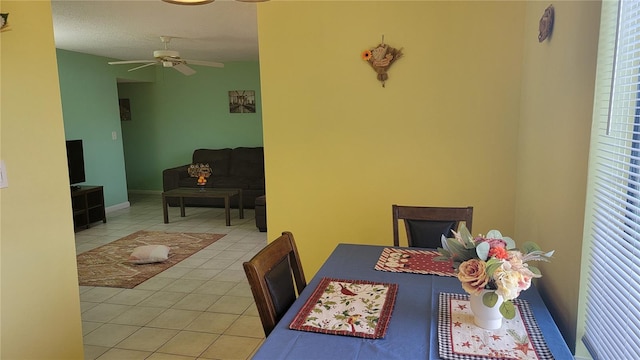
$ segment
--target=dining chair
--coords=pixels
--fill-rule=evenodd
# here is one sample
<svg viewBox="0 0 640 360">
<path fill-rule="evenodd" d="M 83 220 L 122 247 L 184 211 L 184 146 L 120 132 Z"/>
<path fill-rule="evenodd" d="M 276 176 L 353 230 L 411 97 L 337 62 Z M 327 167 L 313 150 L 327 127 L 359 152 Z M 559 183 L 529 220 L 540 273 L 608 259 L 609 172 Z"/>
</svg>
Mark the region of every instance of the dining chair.
<svg viewBox="0 0 640 360">
<path fill-rule="evenodd" d="M 248 261 L 242 264 L 252 291 L 265 334 L 267 337 L 307 284 L 293 235 L 291 232 L 285 231 L 282 235 L 262 249 Z"/>
<path fill-rule="evenodd" d="M 473 206 L 463 207 L 436 207 L 404 206 L 392 204 L 393 220 L 393 228 L 394 246 L 399 246 L 399 220 L 403 220 L 406 228 L 408 245 L 410 247 L 436 248 L 441 247 L 441 236 L 450 237 L 452 236 L 451 230 L 457 230 L 460 222 L 465 222 L 466 227 L 471 231 L 472 224 L 473 210 Z"/>
</svg>

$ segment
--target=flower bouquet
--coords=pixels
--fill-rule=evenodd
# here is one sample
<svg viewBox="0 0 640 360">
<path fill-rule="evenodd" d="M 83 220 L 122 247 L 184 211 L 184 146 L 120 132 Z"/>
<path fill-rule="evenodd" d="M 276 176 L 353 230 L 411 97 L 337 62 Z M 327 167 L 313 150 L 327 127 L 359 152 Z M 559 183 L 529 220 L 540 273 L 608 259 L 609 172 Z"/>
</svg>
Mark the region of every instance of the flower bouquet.
<svg viewBox="0 0 640 360">
<path fill-rule="evenodd" d="M 504 236 L 497 230 L 491 230 L 484 236 L 472 237 L 465 225 L 461 224 L 458 232 L 454 232 L 454 238 L 442 238 L 442 248 L 438 248 L 440 255 L 436 260 L 443 261 L 451 261 L 464 290 L 472 296 L 484 293 L 482 297 L 482 303 L 490 309 L 502 300 L 499 306 L 499 312 L 504 318 L 511 319 L 515 317 L 515 307 L 511 301 L 519 296 L 520 292 L 530 287 L 532 278 L 538 278 L 542 276 L 538 268 L 529 264 L 528 261 L 549 261 L 554 251 L 544 252 L 534 242 L 527 242 L 523 244 L 522 250 L 517 249 L 514 240 Z"/>
<path fill-rule="evenodd" d="M 200 186 L 202 191 L 205 185 L 206 185 L 207 179 L 211 174 L 211 169 L 209 164 L 193 164 L 188 167 L 188 172 L 191 177 L 197 177 L 197 184 Z"/>
</svg>

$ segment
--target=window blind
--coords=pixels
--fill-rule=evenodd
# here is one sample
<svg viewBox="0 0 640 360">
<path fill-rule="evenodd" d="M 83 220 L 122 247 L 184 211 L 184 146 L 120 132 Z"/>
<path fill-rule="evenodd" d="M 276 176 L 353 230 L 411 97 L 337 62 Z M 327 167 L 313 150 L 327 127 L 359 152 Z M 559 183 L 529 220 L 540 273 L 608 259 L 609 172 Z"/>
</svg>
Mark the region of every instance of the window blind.
<svg viewBox="0 0 640 360">
<path fill-rule="evenodd" d="M 623 0 L 619 1 L 603 1 L 598 59 L 590 165 L 589 191 L 591 202 L 588 234 L 591 248 L 589 268 L 584 342 L 594 359 L 640 359 L 640 247 L 640 184 L 639 180 L 640 148 L 640 0 Z"/>
</svg>

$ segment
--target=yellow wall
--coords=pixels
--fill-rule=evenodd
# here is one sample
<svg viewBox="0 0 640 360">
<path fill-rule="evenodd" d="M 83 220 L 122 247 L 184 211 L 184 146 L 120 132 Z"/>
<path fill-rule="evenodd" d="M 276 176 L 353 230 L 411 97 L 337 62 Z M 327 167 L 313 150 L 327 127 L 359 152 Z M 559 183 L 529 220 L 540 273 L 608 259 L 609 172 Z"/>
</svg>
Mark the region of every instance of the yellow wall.
<svg viewBox="0 0 640 360">
<path fill-rule="evenodd" d="M 284 230 L 291 230 L 296 237 L 307 273 L 313 275 L 338 242 L 392 244 L 391 205 L 475 206 L 474 232 L 485 232 L 494 226 L 509 235 L 514 228 L 516 146 L 520 99 L 524 2 L 309 2 L 264 2 L 258 12 L 261 73 L 270 239 Z M 391 47 L 402 48 L 405 55 L 391 67 L 386 87 L 381 87 L 373 70 L 360 57 L 361 51 L 379 44 L 382 36 Z"/>
<path fill-rule="evenodd" d="M 9 187 L 0 190 L 0 228 L 1 297 L 0 359 L 83 359 L 83 353 L 79 293 L 64 140 L 63 123 L 53 35 L 50 1 L 1 1 L 0 11 L 10 13 L 9 20 L 12 30 L 0 34 L 1 69 L 0 157 L 6 162 Z"/>
<path fill-rule="evenodd" d="M 556 18 L 552 39 L 541 44 L 537 40 L 537 31 L 529 31 L 525 36 L 521 120 L 518 142 L 518 182 L 516 196 L 516 239 L 534 240 L 545 249 L 556 249 L 553 262 L 539 265 L 544 276 L 537 284 L 567 342 L 573 345 L 576 341 L 576 329 L 587 173 L 599 28 L 600 2 L 590 1 L 563 1 L 554 3 Z M 541 2 L 527 2 L 526 29 L 536 30 L 540 17 L 549 4 Z"/>
<path fill-rule="evenodd" d="M 447 206 L 474 206 L 474 234 L 496 228 L 520 241 L 532 240 L 558 252 L 555 261 L 543 267 L 544 278 L 538 284 L 569 344 L 575 342 L 581 243 L 599 11 L 599 1 L 563 1 L 556 3 L 556 26 L 551 40 L 541 44 L 537 42 L 538 22 L 548 2 L 487 2 L 379 1 L 375 2 L 301 1 L 290 2 L 272 1 L 258 6 L 264 135 L 268 197 L 268 233 L 271 240 L 284 230 L 291 230 L 296 237 L 307 276 L 311 278 L 338 242 L 392 245 L 391 204 Z M 388 45 L 404 48 L 405 56 L 392 66 L 385 89 L 377 82 L 374 72 L 359 57 L 360 51 L 378 44 L 383 34 Z"/>
<path fill-rule="evenodd" d="M 537 22 L 546 2 L 272 2 L 259 5 L 259 21 L 264 130 L 269 201 L 269 238 L 289 229 L 295 233 L 308 277 L 312 276 L 338 242 L 391 244 L 391 204 L 475 206 L 474 233 L 496 227 L 518 239 L 529 239 L 558 250 L 556 261 L 544 267 L 545 278 L 539 284 L 566 336 L 574 330 L 583 206 L 599 2 L 556 2 L 556 30 L 550 43 L 536 43 Z M 11 13 L 12 30 L 1 34 L 1 101 L 0 156 L 7 164 L 10 188 L 0 190 L 1 334 L 1 358 L 82 358 L 82 342 L 74 244 L 64 157 L 62 120 L 49 1 L 2 1 L 0 10 Z M 383 35 L 389 45 L 404 48 L 405 57 L 392 66 L 386 88 L 381 87 L 371 69 L 358 57 L 362 50 L 377 45 Z"/>
</svg>

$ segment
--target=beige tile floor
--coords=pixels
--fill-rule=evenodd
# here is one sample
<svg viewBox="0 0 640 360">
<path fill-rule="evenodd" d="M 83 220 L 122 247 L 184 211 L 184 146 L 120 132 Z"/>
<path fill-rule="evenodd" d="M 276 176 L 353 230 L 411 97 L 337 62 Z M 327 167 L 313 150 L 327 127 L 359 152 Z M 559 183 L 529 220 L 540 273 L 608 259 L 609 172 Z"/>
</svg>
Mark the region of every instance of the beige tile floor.
<svg viewBox="0 0 640 360">
<path fill-rule="evenodd" d="M 114 359 L 185 360 L 194 359 L 249 359 L 265 338 L 254 302 L 241 263 L 250 258 L 267 243 L 266 233 L 259 232 L 255 226 L 254 209 L 245 209 L 245 219 L 239 219 L 237 210 L 232 209 L 230 227 L 225 226 L 224 210 L 215 208 L 186 208 L 186 217 L 180 218 L 179 208 L 169 208 L 169 224 L 163 224 L 161 198 L 159 194 L 130 194 L 131 207 L 107 213 L 107 224 L 95 223 L 88 229 L 76 233 L 76 250 L 80 253 L 113 241 L 139 230 L 178 232 L 205 232 L 226 234 L 223 238 L 181 262 L 132 289 L 80 286 L 85 359 L 109 360 Z"/>
</svg>

